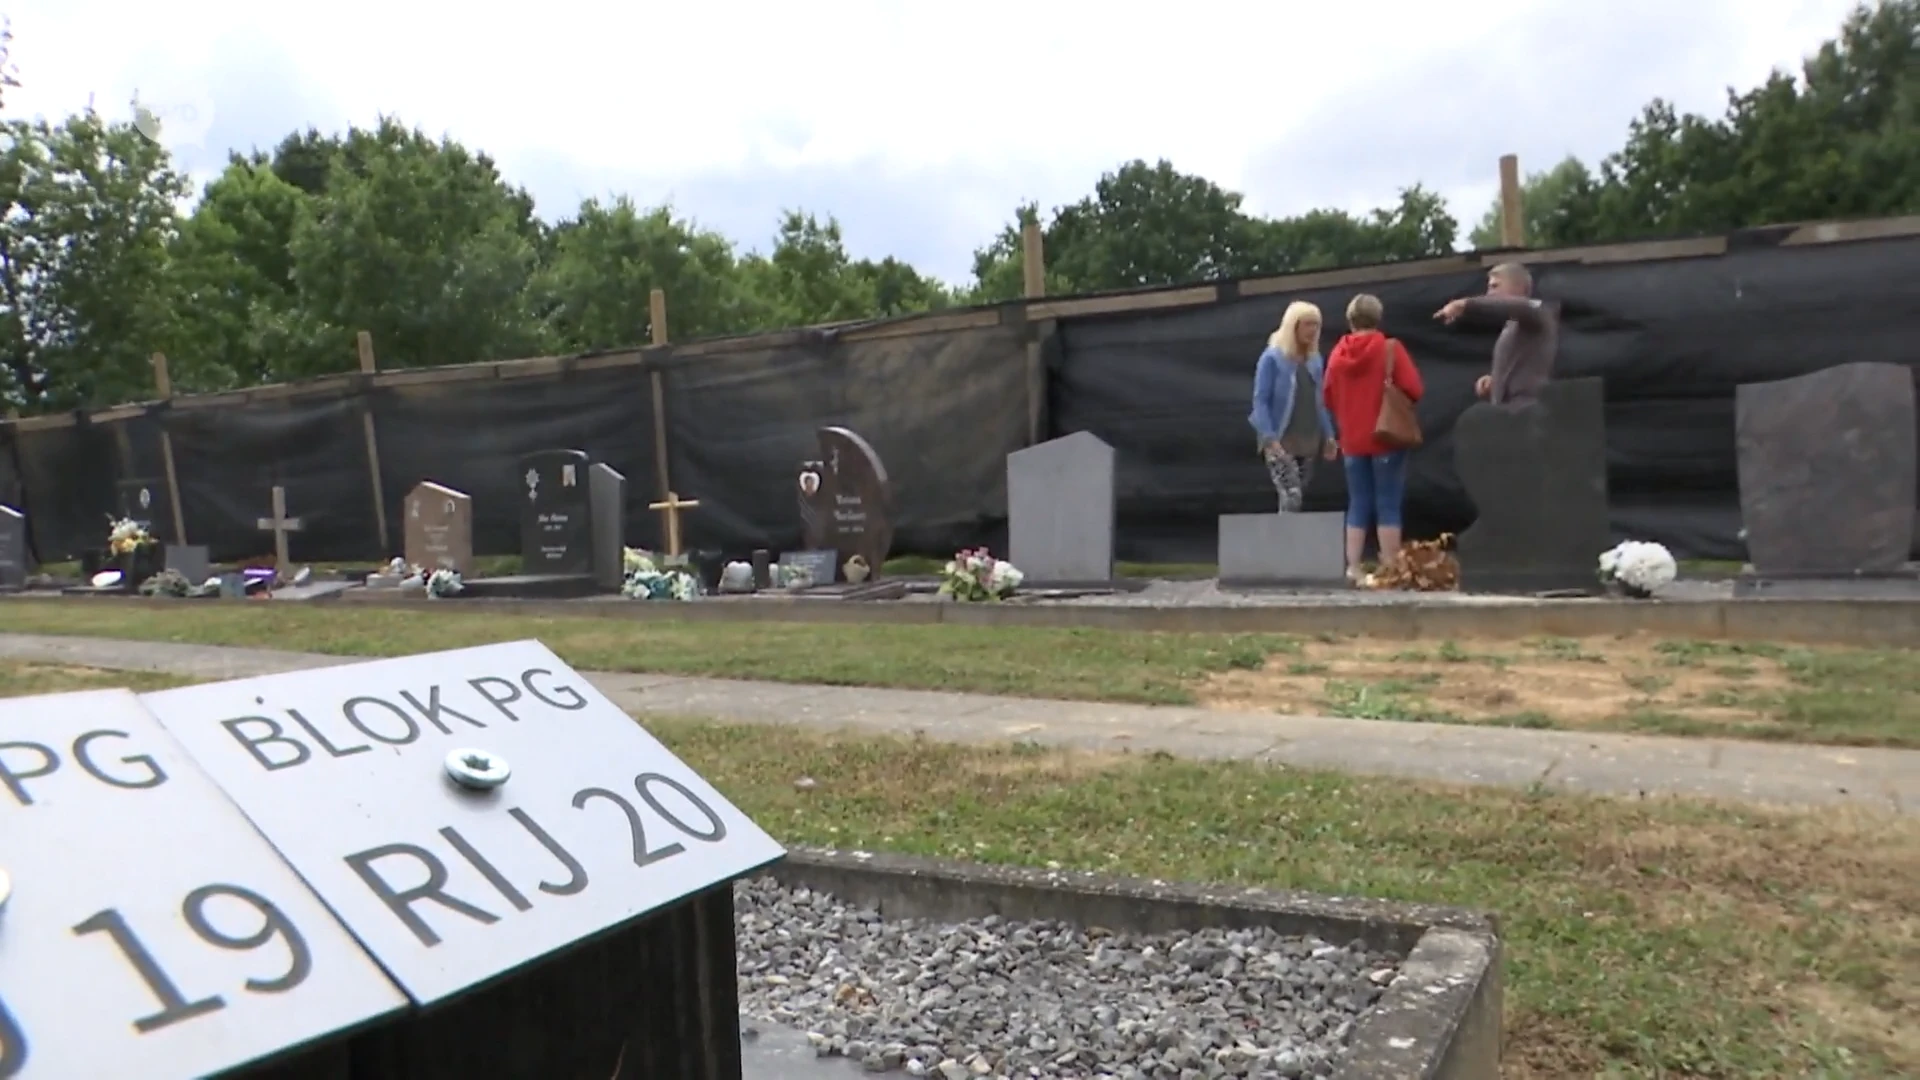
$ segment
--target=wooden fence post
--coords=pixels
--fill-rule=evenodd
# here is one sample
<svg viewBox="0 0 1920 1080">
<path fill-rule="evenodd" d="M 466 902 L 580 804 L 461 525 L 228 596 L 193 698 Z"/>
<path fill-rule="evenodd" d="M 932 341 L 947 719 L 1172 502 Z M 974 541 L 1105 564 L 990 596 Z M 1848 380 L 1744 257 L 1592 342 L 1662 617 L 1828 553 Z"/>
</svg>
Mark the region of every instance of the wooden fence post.
<svg viewBox="0 0 1920 1080">
<path fill-rule="evenodd" d="M 671 490 L 663 373 L 656 367 L 649 371 L 650 377 L 656 462 L 656 482 L 660 499 L 667 499 Z M 653 288 L 649 296 L 651 344 L 656 347 L 668 345 L 666 297 L 663 288 Z"/>
<path fill-rule="evenodd" d="M 1526 246 L 1524 210 L 1524 197 L 1517 155 L 1507 154 L 1499 159 L 1501 226 L 1500 230 L 1502 247 L 1519 248 Z"/>
<path fill-rule="evenodd" d="M 183 497 L 177 477 L 176 463 L 170 436 L 162 417 L 160 439 L 165 477 L 168 489 L 173 521 L 174 542 L 184 548 L 187 542 L 184 521 Z M 154 352 L 151 357 L 158 399 L 170 403 L 173 395 L 167 359 L 162 352 Z"/>
<path fill-rule="evenodd" d="M 370 386 L 361 393 L 361 408 L 364 436 L 370 473 L 377 531 L 383 559 L 390 556 L 389 530 L 385 507 L 381 465 L 377 441 L 376 426 L 370 402 L 366 395 Z M 360 373 L 370 377 L 376 373 L 377 366 L 370 332 L 363 330 L 357 333 L 357 347 Z"/>
<path fill-rule="evenodd" d="M 1044 416 L 1047 385 L 1043 351 L 1038 327 L 1029 326 L 1026 350 L 1028 394 L 1028 443 L 1032 445 L 1039 443 L 1044 433 Z M 1043 235 L 1038 221 L 1025 223 L 1022 230 L 1022 252 L 1024 295 L 1030 301 L 1045 296 Z"/>
</svg>

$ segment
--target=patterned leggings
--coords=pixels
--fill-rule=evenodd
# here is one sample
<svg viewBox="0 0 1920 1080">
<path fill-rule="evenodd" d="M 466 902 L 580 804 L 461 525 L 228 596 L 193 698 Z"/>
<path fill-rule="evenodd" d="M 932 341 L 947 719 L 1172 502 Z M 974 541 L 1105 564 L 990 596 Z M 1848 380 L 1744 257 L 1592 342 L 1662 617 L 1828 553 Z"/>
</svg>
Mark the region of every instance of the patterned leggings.
<svg viewBox="0 0 1920 1080">
<path fill-rule="evenodd" d="M 1279 512 L 1284 513 L 1298 512 L 1302 506 L 1304 489 L 1310 481 L 1313 465 L 1312 458 L 1297 458 L 1280 449 L 1272 448 L 1261 451 L 1279 499 Z"/>
</svg>

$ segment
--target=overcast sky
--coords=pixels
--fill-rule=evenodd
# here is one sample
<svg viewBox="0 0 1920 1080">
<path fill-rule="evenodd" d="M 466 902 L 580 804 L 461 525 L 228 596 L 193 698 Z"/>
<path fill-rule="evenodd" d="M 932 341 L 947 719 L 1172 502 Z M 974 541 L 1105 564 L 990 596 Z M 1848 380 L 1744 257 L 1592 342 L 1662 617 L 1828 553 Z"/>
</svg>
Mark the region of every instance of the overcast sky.
<svg viewBox="0 0 1920 1080">
<path fill-rule="evenodd" d="M 1571 151 L 1591 161 L 1619 146 L 1629 122 L 1652 96 L 1718 115 L 1729 84 L 1745 90 L 1835 33 L 1854 0 L 1357 0 L 1310 4 L 1231 0 L 1196 3 L 974 0 L 965 4 L 873 0 L 551 1 L 514 7 L 393 0 L 288 5 L 201 0 L 176 6 L 120 0 L 0 0 L 14 27 L 13 59 L 24 87 L 6 95 L 6 113 L 61 117 L 86 106 L 126 119 L 133 94 L 163 118 L 163 140 L 201 181 L 218 171 L 229 149 L 269 148 L 292 129 L 372 124 L 383 113 L 489 153 L 550 220 L 571 213 L 583 197 L 623 192 L 646 206 L 664 201 L 746 246 L 766 248 L 783 206 L 838 216 L 854 256 L 898 256 L 953 282 L 969 277 L 972 250 L 989 239 L 1024 197 L 1049 207 L 1084 196 L 1102 172 L 1129 158 L 1164 158 L 1245 194 L 1250 210 L 1281 216 L 1327 205 L 1357 211 L 1392 202 L 1398 188 L 1420 181 L 1443 192 L 1469 229 L 1496 191 L 1498 155 L 1517 152 L 1526 171 L 1546 168 Z"/>
</svg>

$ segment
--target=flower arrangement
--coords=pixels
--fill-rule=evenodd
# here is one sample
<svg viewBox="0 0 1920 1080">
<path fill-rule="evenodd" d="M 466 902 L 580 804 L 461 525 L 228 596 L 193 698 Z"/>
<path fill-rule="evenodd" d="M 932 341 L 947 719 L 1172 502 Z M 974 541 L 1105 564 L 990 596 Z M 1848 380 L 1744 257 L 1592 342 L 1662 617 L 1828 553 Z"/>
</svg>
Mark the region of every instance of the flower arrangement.
<svg viewBox="0 0 1920 1080">
<path fill-rule="evenodd" d="M 651 552 L 641 549 L 623 547 L 623 571 L 628 577 L 641 572 L 658 573 L 659 567 Z"/>
<path fill-rule="evenodd" d="M 1453 534 L 1443 534 L 1434 540 L 1406 542 L 1402 547 L 1399 560 L 1392 566 L 1379 569 L 1366 576 L 1361 583 L 1365 588 L 1415 591 L 1450 591 L 1458 588 L 1460 569 L 1459 560 L 1448 550 Z"/>
<path fill-rule="evenodd" d="M 1600 556 L 1598 562 L 1598 577 L 1601 582 L 1629 596 L 1647 598 L 1660 588 L 1672 582 L 1677 577 L 1677 564 L 1670 552 L 1658 542 L 1622 541 Z"/>
<path fill-rule="evenodd" d="M 791 590 L 803 590 L 815 584 L 813 572 L 809 566 L 789 563 L 777 565 L 773 568 L 775 576 L 780 587 Z"/>
<path fill-rule="evenodd" d="M 193 585 L 179 570 L 165 569 L 142 582 L 138 589 L 142 596 L 157 597 L 184 598 L 214 596 L 220 593 L 220 581 L 217 576 L 200 585 Z"/>
<path fill-rule="evenodd" d="M 145 525 L 131 519 L 116 519 L 108 514 L 109 526 L 108 551 L 114 557 L 126 556 L 153 546 L 157 543 Z"/>
<path fill-rule="evenodd" d="M 646 553 L 637 553 L 628 548 L 629 566 L 636 566 L 636 562 L 630 556 L 637 554 L 641 555 L 636 568 L 630 569 L 621 589 L 621 594 L 629 599 L 691 601 L 701 594 L 701 586 L 698 578 L 690 572 L 678 569 L 660 570 Z"/>
<path fill-rule="evenodd" d="M 956 600 L 972 602 L 1004 600 L 1014 593 L 1023 579 L 1023 574 L 1009 562 L 994 558 L 985 547 L 961 550 L 943 567 L 939 594 Z"/>
<path fill-rule="evenodd" d="M 448 598 L 456 595 L 464 590 L 463 578 L 459 571 L 448 568 L 434 570 L 425 580 L 426 595 L 431 599 Z"/>
</svg>

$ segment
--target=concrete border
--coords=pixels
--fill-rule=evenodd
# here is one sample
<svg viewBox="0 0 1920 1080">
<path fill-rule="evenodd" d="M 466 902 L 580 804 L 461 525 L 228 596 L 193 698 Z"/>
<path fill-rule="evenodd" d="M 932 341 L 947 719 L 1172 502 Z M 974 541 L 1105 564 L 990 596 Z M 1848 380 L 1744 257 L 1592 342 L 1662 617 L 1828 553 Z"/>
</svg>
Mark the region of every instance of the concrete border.
<svg viewBox="0 0 1920 1080">
<path fill-rule="evenodd" d="M 1316 634 L 1331 633 L 1398 639 L 1509 639 L 1540 636 L 1603 637 L 1643 633 L 1661 637 L 1889 648 L 1920 648 L 1920 600 L 1743 599 L 1662 602 L 1618 599 L 1543 600 L 1493 604 L 1430 602 L 1354 605 L 1279 605 L 1251 607 L 1176 607 L 875 602 L 777 598 L 751 602 L 651 603 L 611 600 L 598 602 L 501 599 L 436 600 L 385 596 L 354 590 L 324 602 L 419 610 L 425 604 L 435 609 L 555 617 L 598 617 L 664 621 L 849 623 L 1110 629 L 1116 631 Z M 0 601 L 206 604 L 216 601 L 129 597 L 57 597 L 25 593 L 1 597 Z"/>
<path fill-rule="evenodd" d="M 1335 943 L 1360 939 L 1371 948 L 1403 955 L 1400 975 L 1356 1026 L 1336 1080 L 1491 1080 L 1498 1077 L 1503 1025 L 1503 945 L 1494 916 L 1464 909 L 1248 888 L 1175 884 L 1078 872 L 1048 871 L 907 856 L 792 847 L 785 859 L 762 872 L 785 884 L 819 890 L 894 918 L 961 920 L 993 915 L 1022 920 L 1051 919 L 1147 934 L 1206 928 L 1270 928 L 1287 935 L 1314 935 Z"/>
</svg>

